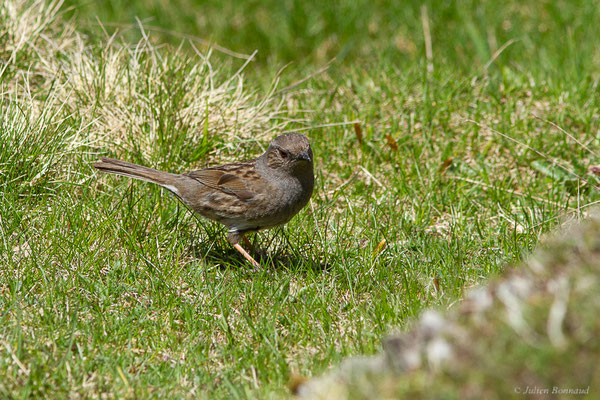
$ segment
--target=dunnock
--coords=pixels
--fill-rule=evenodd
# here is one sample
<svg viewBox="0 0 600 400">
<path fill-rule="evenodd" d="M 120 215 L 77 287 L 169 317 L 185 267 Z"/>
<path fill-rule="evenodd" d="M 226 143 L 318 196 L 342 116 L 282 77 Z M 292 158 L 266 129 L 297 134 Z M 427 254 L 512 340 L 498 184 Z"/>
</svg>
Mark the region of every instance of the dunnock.
<svg viewBox="0 0 600 400">
<path fill-rule="evenodd" d="M 245 233 L 285 224 L 306 205 L 312 194 L 314 185 L 313 166 L 313 154 L 307 137 L 297 133 L 290 133 L 274 138 L 265 153 L 253 160 L 228 164 L 180 174 L 169 173 L 127 162 L 103 157 L 93 166 L 102 171 L 155 183 L 171 191 L 185 204 L 198 214 L 221 223 L 229 229 L 228 240 L 256 269 L 261 266 L 238 244 L 242 238 L 248 244 Z"/>
</svg>

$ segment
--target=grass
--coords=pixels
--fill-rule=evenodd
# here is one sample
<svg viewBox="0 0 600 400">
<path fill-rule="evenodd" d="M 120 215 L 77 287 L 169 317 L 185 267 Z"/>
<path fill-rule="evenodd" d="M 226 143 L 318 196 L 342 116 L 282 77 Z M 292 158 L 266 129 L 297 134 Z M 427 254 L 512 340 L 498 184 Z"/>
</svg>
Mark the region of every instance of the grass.
<svg viewBox="0 0 600 400">
<path fill-rule="evenodd" d="M 600 270 L 598 260 L 598 208 L 583 221 L 561 229 L 559 234 L 548 235 L 541 246 L 527 260 L 512 268 L 501 277 L 488 280 L 485 285 L 466 293 L 460 303 L 443 313 L 429 310 L 413 321 L 409 330 L 386 337 L 382 353 L 369 357 L 353 357 L 320 378 L 310 380 L 296 389 L 302 399 L 370 399 L 374 398 L 449 399 L 512 399 L 550 395 L 554 398 L 571 398 L 575 395 L 595 397 L 600 377 L 597 362 L 600 347 L 594 338 L 599 322 L 594 316 L 598 307 L 597 277 Z"/>
<path fill-rule="evenodd" d="M 186 3 L 168 8 L 133 1 L 131 6 L 7 1 L 0 8 L 0 393 L 4 397 L 281 398 L 292 373 L 317 375 L 351 354 L 375 353 L 389 330 L 401 329 L 427 306 L 447 307 L 465 290 L 502 271 L 504 263 L 520 259 L 565 213 L 578 216 L 598 200 L 598 178 L 587 170 L 598 162 L 597 10 L 583 1 L 473 6 L 470 2 L 428 3 L 424 12 L 414 1 L 401 7 L 377 2 L 322 9 L 310 3 L 287 2 L 284 6 L 209 4 L 204 9 Z M 224 229 L 206 220 L 196 219 L 167 192 L 138 181 L 95 175 L 91 164 L 101 153 L 178 172 L 259 154 L 278 131 L 300 130 L 310 137 L 316 157 L 317 188 L 309 206 L 284 228 L 258 234 L 257 245 L 266 249 L 263 273 L 248 273 L 243 259 L 225 241 Z M 178 48 L 162 45 L 168 39 L 150 28 L 127 37 L 107 36 L 90 22 L 97 13 L 110 32 L 111 23 L 131 23 L 130 14 L 167 31 L 178 30 L 209 38 L 246 55 L 260 48 L 259 57 L 237 74 L 245 60 L 207 52 L 196 42 Z M 288 92 L 277 92 L 308 75 L 335 54 L 339 59 L 327 72 L 315 76 Z M 76 4 L 76 18 L 55 11 Z M 207 25 L 195 25 L 192 15 L 205 15 Z M 425 56 L 425 37 L 432 41 L 431 59 Z M 297 62 L 276 76 L 288 59 Z M 497 52 L 510 39 L 518 39 L 502 52 Z"/>
<path fill-rule="evenodd" d="M 597 60 L 598 51 L 593 44 L 597 30 L 594 26 L 598 16 L 597 6 L 585 1 L 508 2 L 503 6 L 485 2 L 458 0 L 448 2 L 411 0 L 400 2 L 390 0 L 339 2 L 326 5 L 313 1 L 288 0 L 284 2 L 273 0 L 257 2 L 207 1 L 200 5 L 188 0 L 177 0 L 167 3 L 156 0 L 138 0 L 133 2 L 111 0 L 98 7 L 89 1 L 67 0 L 64 6 L 71 6 L 80 18 L 82 30 L 96 31 L 98 18 L 109 32 L 116 30 L 135 42 L 139 37 L 137 18 L 145 23 L 162 42 L 180 43 L 182 35 L 191 35 L 225 47 L 239 53 L 250 54 L 257 48 L 260 66 L 273 63 L 276 70 L 289 61 L 303 68 L 315 64 L 320 65 L 335 56 L 349 64 L 370 65 L 374 60 L 406 66 L 425 56 L 425 42 L 422 5 L 426 6 L 435 63 L 449 63 L 447 69 L 470 73 L 486 64 L 497 50 L 509 40 L 516 39 L 521 43 L 505 50 L 502 59 L 523 66 L 537 77 L 546 73 L 555 73 L 563 79 L 581 79 L 589 66 L 586 61 Z"/>
</svg>

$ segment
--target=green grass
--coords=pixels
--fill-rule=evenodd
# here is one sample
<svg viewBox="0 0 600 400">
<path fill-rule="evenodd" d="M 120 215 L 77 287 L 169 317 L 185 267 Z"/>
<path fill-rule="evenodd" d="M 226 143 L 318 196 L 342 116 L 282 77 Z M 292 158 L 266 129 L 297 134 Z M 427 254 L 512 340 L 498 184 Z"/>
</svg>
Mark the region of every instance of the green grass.
<svg viewBox="0 0 600 400">
<path fill-rule="evenodd" d="M 459 303 L 443 313 L 428 310 L 412 323 L 410 329 L 386 336 L 382 352 L 369 357 L 353 357 L 323 376 L 303 384 L 299 389 L 302 399 L 414 399 L 521 399 L 553 394 L 552 398 L 574 398 L 574 393 L 595 398 L 600 377 L 597 362 L 600 350 L 596 337 L 599 321 L 593 317 L 598 311 L 600 293 L 596 285 L 600 266 L 598 254 L 600 250 L 598 210 L 597 206 L 584 221 L 561 228 L 559 234 L 548 235 L 527 261 L 517 264 L 501 277 L 487 280 L 485 285 L 465 294 Z"/>
<path fill-rule="evenodd" d="M 286 1 L 205 1 L 200 4 L 190 0 L 161 1 L 155 0 L 108 0 L 101 7 L 90 1 L 66 0 L 65 7 L 72 6 L 80 18 L 82 29 L 96 31 L 98 18 L 109 32 L 118 31 L 134 41 L 140 37 L 136 18 L 144 22 L 148 29 L 162 41 L 179 44 L 183 35 L 191 35 L 243 54 L 251 54 L 256 48 L 261 65 L 273 63 L 276 70 L 289 61 L 302 68 L 312 63 L 321 64 L 335 56 L 348 63 L 368 65 L 374 61 L 407 65 L 425 56 L 421 6 L 426 5 L 435 63 L 448 64 L 444 69 L 470 72 L 485 65 L 497 49 L 511 39 L 518 39 L 520 44 L 507 48 L 502 59 L 522 66 L 539 77 L 540 73 L 556 73 L 562 79 L 568 78 L 581 79 L 589 69 L 588 61 L 598 59 L 598 50 L 594 44 L 597 32 L 598 9 L 592 1 L 509 1 L 502 5 L 491 2 L 457 0 L 444 2 L 411 0 L 402 2 L 387 0 L 320 3 L 315 1 L 290 0 Z"/>
<path fill-rule="evenodd" d="M 323 9 L 306 2 L 247 3 L 162 5 L 141 1 L 131 3 L 77 4 L 75 26 L 91 37 L 78 39 L 64 21 L 16 19 L 1 5 L 0 56 L 2 60 L 0 121 L 0 392 L 3 397 L 157 397 L 266 398 L 286 396 L 289 374 L 317 375 L 349 355 L 377 352 L 384 333 L 402 328 L 426 307 L 449 305 L 468 288 L 501 271 L 503 264 L 520 259 L 566 212 L 580 216 L 586 205 L 599 200 L 597 179 L 587 168 L 598 162 L 598 48 L 597 9 L 586 2 L 511 3 L 504 6 L 466 2 L 430 3 L 427 7 L 433 50 L 429 73 L 425 57 L 421 7 L 416 3 L 367 2 Z M 178 172 L 259 154 L 273 135 L 296 128 L 310 136 L 316 159 L 317 186 L 310 205 L 283 229 L 259 233 L 256 246 L 266 248 L 263 273 L 250 273 L 241 257 L 226 242 L 223 228 L 193 216 L 169 194 L 145 183 L 95 173 L 90 165 L 101 153 Z M 181 50 L 161 44 L 174 39 L 149 30 L 152 41 L 137 42 L 137 33 L 111 42 L 92 24 L 97 13 L 104 23 L 132 23 L 133 14 L 162 29 L 195 34 L 247 55 L 259 48 L 258 60 L 244 68 L 245 79 L 230 79 L 243 61 L 216 54 L 207 59 L 186 45 Z M 286 93 L 268 96 L 276 74 L 289 60 L 296 63 L 279 75 L 281 89 L 305 77 L 334 55 L 339 58 L 332 68 Z M 489 67 L 484 67 L 501 44 L 517 38 Z M 29 28 L 28 41 L 20 42 L 17 33 Z M 578 143 L 545 120 L 564 128 Z"/>
</svg>

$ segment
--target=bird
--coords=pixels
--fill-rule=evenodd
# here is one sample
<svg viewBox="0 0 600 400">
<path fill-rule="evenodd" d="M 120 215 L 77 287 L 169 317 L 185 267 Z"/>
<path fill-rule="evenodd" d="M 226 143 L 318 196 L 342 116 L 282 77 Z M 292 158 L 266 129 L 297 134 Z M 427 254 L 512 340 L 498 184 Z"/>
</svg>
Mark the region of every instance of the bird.
<svg viewBox="0 0 600 400">
<path fill-rule="evenodd" d="M 154 183 L 168 190 L 193 211 L 201 216 L 222 223 L 228 230 L 227 240 L 257 271 L 262 267 L 240 244 L 240 240 L 250 246 L 245 234 L 282 225 L 292 219 L 310 200 L 314 187 L 313 154 L 308 137 L 298 133 L 287 133 L 274 138 L 264 153 L 255 159 L 225 164 L 180 174 L 165 172 L 130 162 L 104 157 L 92 165 L 100 171 Z"/>
</svg>

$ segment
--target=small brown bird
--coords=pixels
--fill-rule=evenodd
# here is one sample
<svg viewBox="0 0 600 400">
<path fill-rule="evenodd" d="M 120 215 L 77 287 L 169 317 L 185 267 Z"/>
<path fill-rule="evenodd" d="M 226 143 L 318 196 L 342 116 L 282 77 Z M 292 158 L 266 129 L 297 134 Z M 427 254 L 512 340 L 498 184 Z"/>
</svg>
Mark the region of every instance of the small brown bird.
<svg viewBox="0 0 600 400">
<path fill-rule="evenodd" d="M 213 167 L 181 174 L 168 173 L 124 161 L 104 157 L 93 166 L 102 171 L 155 183 L 171 191 L 185 204 L 198 214 L 223 224 L 229 229 L 228 240 L 256 269 L 261 267 L 239 244 L 242 239 L 248 244 L 244 234 L 250 232 L 285 224 L 307 204 L 312 194 L 314 185 L 313 164 L 313 155 L 308 138 L 295 132 L 275 137 L 266 152 L 256 159 Z"/>
</svg>

